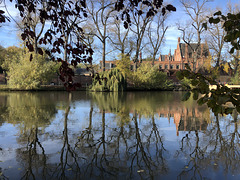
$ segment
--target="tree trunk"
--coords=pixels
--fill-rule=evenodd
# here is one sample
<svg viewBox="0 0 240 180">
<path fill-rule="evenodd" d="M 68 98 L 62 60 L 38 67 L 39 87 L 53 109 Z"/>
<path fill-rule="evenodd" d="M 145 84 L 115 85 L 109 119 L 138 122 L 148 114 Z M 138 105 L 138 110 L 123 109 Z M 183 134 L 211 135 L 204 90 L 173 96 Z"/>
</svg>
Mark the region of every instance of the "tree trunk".
<svg viewBox="0 0 240 180">
<path fill-rule="evenodd" d="M 104 37 L 103 43 L 103 47 L 102 60 L 102 68 L 104 72 L 105 70 L 105 60 L 106 46 L 106 41 Z"/>
<path fill-rule="evenodd" d="M 153 55 L 152 59 L 153 57 L 152 62 L 152 66 L 154 66 L 154 62 L 156 57 L 156 52 L 154 51 Z"/>
</svg>

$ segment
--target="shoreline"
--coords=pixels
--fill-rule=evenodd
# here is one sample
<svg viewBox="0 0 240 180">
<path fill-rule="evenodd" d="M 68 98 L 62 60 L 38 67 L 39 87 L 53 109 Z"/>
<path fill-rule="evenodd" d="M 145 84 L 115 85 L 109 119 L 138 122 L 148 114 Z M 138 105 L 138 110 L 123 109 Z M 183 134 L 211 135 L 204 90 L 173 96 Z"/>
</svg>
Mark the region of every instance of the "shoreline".
<svg viewBox="0 0 240 180">
<path fill-rule="evenodd" d="M 8 85 L 2 84 L 0 86 L 0 91 L 10 91 L 8 92 L 17 91 L 49 91 L 66 91 L 65 87 L 60 85 L 43 85 L 39 88 L 35 89 L 24 89 L 10 88 L 6 86 Z M 167 89 L 149 89 L 141 88 L 129 87 L 124 91 L 184 91 L 188 90 L 181 87 L 183 86 L 178 85 L 175 85 L 175 87 Z M 82 88 L 78 88 L 75 90 L 73 91 L 89 91 L 87 87 L 80 87 Z"/>
</svg>

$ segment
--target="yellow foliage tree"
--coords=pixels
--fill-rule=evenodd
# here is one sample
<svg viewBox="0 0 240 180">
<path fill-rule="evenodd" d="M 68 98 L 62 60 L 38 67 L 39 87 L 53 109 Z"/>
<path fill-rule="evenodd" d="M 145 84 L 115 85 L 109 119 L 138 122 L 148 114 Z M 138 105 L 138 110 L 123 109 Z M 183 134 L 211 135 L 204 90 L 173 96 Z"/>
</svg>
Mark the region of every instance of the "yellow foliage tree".
<svg viewBox="0 0 240 180">
<path fill-rule="evenodd" d="M 229 64 L 228 63 L 224 63 L 222 66 L 223 66 L 223 70 L 227 73 L 229 72 Z"/>
<path fill-rule="evenodd" d="M 209 55 L 206 60 L 205 60 L 203 65 L 205 69 L 209 72 L 211 71 L 212 67 L 212 57 L 213 56 Z"/>
</svg>

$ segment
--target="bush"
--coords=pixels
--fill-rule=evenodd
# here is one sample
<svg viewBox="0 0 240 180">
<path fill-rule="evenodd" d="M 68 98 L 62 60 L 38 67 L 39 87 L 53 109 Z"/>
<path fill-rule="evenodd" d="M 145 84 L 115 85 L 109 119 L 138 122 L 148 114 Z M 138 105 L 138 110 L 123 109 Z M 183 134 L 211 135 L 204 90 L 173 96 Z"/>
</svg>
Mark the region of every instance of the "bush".
<svg viewBox="0 0 240 180">
<path fill-rule="evenodd" d="M 19 61 L 14 61 L 9 65 L 9 69 L 8 73 L 9 79 L 8 84 L 10 88 L 23 89 L 32 89 L 39 88 L 41 84 L 44 84 L 48 82 L 53 76 L 55 74 L 56 68 L 55 69 L 56 64 L 53 62 L 47 62 L 46 60 L 46 56 L 44 55 L 37 55 L 39 54 L 33 55 L 32 61 L 30 61 L 30 53 L 26 53 L 26 54 L 21 55 L 18 60 Z"/>
<path fill-rule="evenodd" d="M 163 72 L 159 71 L 158 67 L 156 66 L 152 66 L 151 63 L 143 63 L 145 64 L 141 64 L 141 65 L 134 74 L 133 77 L 133 82 L 136 88 L 137 87 L 147 89 L 167 89 L 171 88 L 173 84 L 172 83 L 171 81 L 167 80 L 167 74 Z"/>
</svg>

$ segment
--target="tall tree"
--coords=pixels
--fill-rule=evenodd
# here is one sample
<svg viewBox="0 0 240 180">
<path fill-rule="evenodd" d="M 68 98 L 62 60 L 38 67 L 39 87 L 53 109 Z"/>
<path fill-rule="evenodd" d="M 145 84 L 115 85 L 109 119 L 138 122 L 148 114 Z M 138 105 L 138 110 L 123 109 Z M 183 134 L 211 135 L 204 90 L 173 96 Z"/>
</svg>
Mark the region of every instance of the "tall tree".
<svg viewBox="0 0 240 180">
<path fill-rule="evenodd" d="M 121 56 L 123 59 L 125 54 L 130 55 L 133 49 L 133 45 L 135 43 L 131 40 L 131 36 L 129 34 L 130 28 L 128 27 L 125 29 L 123 26 L 123 25 L 122 21 L 118 19 L 114 19 L 113 23 L 110 28 L 110 34 L 109 38 L 111 42 L 111 43 L 116 50 L 120 51 L 121 55 Z"/>
<path fill-rule="evenodd" d="M 137 68 L 137 64 L 139 63 L 139 57 L 142 46 L 143 39 L 147 28 L 147 26 L 150 22 L 152 20 L 150 16 L 146 13 L 141 12 L 144 11 L 146 7 L 147 9 L 146 5 L 142 4 L 140 4 L 140 10 L 143 10 L 141 11 L 139 11 L 137 15 L 135 12 L 132 12 L 132 23 L 130 27 L 131 32 L 134 34 L 136 41 L 135 50 L 135 54 L 134 61 L 135 65 L 134 70 L 138 69 Z"/>
<path fill-rule="evenodd" d="M 216 24 L 212 23 L 211 25 L 210 23 L 206 32 L 206 37 L 209 47 L 209 48 L 213 50 L 213 58 L 215 61 L 215 67 L 219 68 L 223 59 L 223 55 L 227 56 L 229 50 L 227 49 L 228 45 L 224 40 L 224 38 L 226 35 L 227 34 L 223 27 L 224 21 L 223 19 Z M 230 2 L 227 3 L 227 11 L 225 12 L 235 13 L 239 12 L 239 5 L 234 5 Z M 233 66 L 232 67 L 234 70 L 234 72 L 236 67 L 237 69 L 237 64 L 239 63 L 235 63 L 238 56 L 236 51 L 236 57 L 235 55 L 230 53 L 230 56 L 232 56 L 232 58 L 236 60 L 232 61 Z M 210 12 L 210 15 L 212 15 L 217 11 L 221 11 L 221 9 L 217 9 L 213 11 L 215 12 Z"/>
<path fill-rule="evenodd" d="M 51 49 L 51 53 L 63 54 L 63 58 L 56 58 L 62 64 L 59 69 L 60 73 L 60 78 L 64 83 L 65 87 L 69 89 L 75 89 L 78 84 L 74 83 L 72 78 L 74 74 L 73 70 L 68 66 L 72 64 L 75 68 L 78 63 L 83 62 L 92 62 L 92 57 L 88 55 L 93 53 L 91 49 L 87 47 L 87 45 L 82 40 L 84 36 L 83 33 L 83 29 L 79 26 L 86 19 L 87 15 L 86 11 L 84 10 L 85 6 L 85 1 L 74 0 L 76 1 L 62 0 L 64 1 L 48 1 L 48 9 L 45 11 L 42 10 L 40 13 L 40 22 L 44 21 L 45 18 L 50 21 L 51 25 L 45 34 L 44 38 L 40 39 L 40 43 L 46 44 L 49 43 L 52 45 Z"/>
<path fill-rule="evenodd" d="M 92 36 L 93 35 L 99 39 L 102 45 L 102 70 L 105 71 L 106 50 L 106 49 L 108 34 L 107 30 L 108 24 L 111 18 L 111 14 L 113 13 L 114 9 L 114 3 L 108 0 L 90 0 L 88 4 L 87 5 L 87 10 L 93 22 L 93 24 L 96 30 L 92 32 Z"/>
<path fill-rule="evenodd" d="M 193 72 L 197 71 L 196 70 L 196 66 L 198 58 L 200 54 L 200 50 L 201 46 L 202 35 L 205 29 L 202 25 L 206 19 L 206 15 L 207 9 L 206 10 L 207 3 L 212 0 L 179 0 L 182 5 L 187 16 L 188 16 L 190 20 L 184 27 L 180 24 L 178 24 L 178 28 L 182 33 L 182 38 L 184 42 L 188 45 L 193 53 L 192 56 L 191 61 L 188 63 L 191 63 Z M 192 42 L 196 42 L 194 46 Z"/>
<path fill-rule="evenodd" d="M 212 24 L 208 29 L 206 38 L 209 46 L 209 48 L 213 50 L 213 58 L 215 61 L 215 67 L 218 68 L 219 68 L 221 63 L 223 51 L 224 49 L 224 45 L 226 45 L 225 40 L 224 42 L 224 37 L 226 34 L 226 33 L 223 28 L 222 30 L 222 25 L 220 24 Z"/>
<path fill-rule="evenodd" d="M 166 13 L 163 17 L 160 13 L 153 17 L 153 20 L 148 24 L 147 31 L 148 38 L 150 46 L 150 52 L 152 55 L 152 65 L 154 65 L 154 62 L 156 58 L 156 56 L 164 40 L 165 34 L 168 28 L 168 26 L 165 26 L 165 22 L 167 18 L 167 14 Z"/>
</svg>

